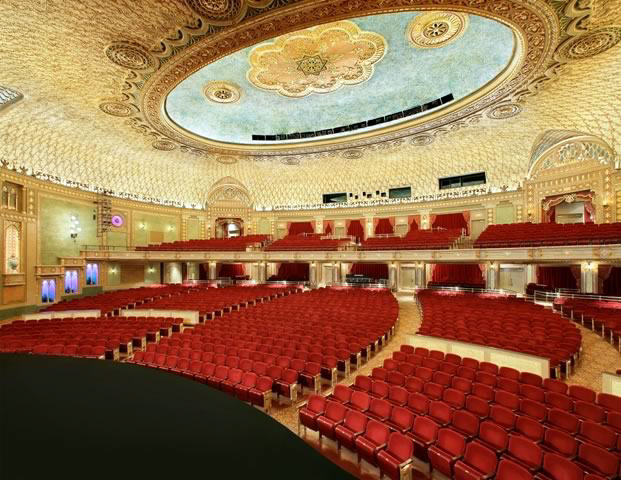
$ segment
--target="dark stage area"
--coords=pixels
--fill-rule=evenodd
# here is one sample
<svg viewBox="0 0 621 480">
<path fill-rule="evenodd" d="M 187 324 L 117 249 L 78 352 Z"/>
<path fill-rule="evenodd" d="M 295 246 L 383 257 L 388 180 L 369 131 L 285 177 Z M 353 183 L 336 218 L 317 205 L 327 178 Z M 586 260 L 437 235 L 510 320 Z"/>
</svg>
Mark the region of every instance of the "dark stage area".
<svg viewBox="0 0 621 480">
<path fill-rule="evenodd" d="M 152 478 L 183 479 L 187 478 L 266 479 L 352 479 L 350 475 L 329 461 L 283 426 L 265 414 L 221 392 L 176 375 L 139 366 L 108 361 L 35 355 L 0 354 L 0 479 L 63 478 L 129 478 L 133 479 Z"/>
</svg>

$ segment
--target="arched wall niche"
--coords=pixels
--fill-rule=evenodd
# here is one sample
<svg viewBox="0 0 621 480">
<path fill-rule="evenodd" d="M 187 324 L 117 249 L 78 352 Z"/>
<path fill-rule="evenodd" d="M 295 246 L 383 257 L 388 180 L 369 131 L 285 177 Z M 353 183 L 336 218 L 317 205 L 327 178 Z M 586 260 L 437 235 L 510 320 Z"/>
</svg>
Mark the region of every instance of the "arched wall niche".
<svg viewBox="0 0 621 480">
<path fill-rule="evenodd" d="M 249 191 L 243 184 L 233 177 L 227 176 L 214 183 L 207 194 L 206 206 L 207 214 L 207 223 L 206 234 L 207 238 L 213 238 L 217 236 L 218 229 L 221 229 L 223 221 L 227 219 L 234 219 L 239 226 L 244 235 L 250 235 L 255 233 L 252 227 L 251 219 L 253 204 L 252 197 Z"/>
<path fill-rule="evenodd" d="M 543 201 L 551 197 L 579 192 L 593 192 L 593 205 L 595 209 L 595 222 L 600 223 L 607 223 L 615 221 L 615 204 L 614 179 L 617 154 L 604 139 L 584 132 L 567 130 L 548 130 L 537 137 L 532 148 L 529 169 L 524 185 L 526 210 L 525 221 L 544 222 L 542 210 Z"/>
</svg>

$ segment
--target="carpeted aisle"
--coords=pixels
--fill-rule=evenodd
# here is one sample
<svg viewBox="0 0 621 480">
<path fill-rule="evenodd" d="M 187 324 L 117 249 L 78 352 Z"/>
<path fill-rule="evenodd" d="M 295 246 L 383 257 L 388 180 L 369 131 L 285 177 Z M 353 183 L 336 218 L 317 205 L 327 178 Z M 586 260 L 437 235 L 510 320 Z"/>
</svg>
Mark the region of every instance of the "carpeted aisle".
<svg viewBox="0 0 621 480">
<path fill-rule="evenodd" d="M 134 365 L 85 359 L 31 355 L 0 354 L 0 479 L 58 478 L 156 478 L 183 479 L 187 478 L 276 479 L 286 478 L 307 479 L 347 479 L 354 478 L 324 457 L 285 427 L 263 413 L 216 390 L 172 374 Z"/>
</svg>

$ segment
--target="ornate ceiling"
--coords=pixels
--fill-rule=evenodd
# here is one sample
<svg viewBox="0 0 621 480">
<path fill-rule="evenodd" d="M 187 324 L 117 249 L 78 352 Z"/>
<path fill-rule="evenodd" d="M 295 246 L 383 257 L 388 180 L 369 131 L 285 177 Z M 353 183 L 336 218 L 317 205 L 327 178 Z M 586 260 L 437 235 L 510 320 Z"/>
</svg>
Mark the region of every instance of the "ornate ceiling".
<svg viewBox="0 0 621 480">
<path fill-rule="evenodd" d="M 325 192 L 382 190 L 399 185 L 412 185 L 414 193 L 435 193 L 438 177 L 485 170 L 491 187 L 517 186 L 527 175 L 533 144 L 547 130 L 573 130 L 600 137 L 617 152 L 621 129 L 621 86 L 617 79 L 621 66 L 621 47 L 613 47 L 621 36 L 621 0 L 565 1 L 557 0 L 421 1 L 345 1 L 225 0 L 218 2 L 140 0 L 38 1 L 5 0 L 1 7 L 4 21 L 0 29 L 0 85 L 22 93 L 25 98 L 0 113 L 0 160 L 4 166 L 84 188 L 98 188 L 141 200 L 201 206 L 212 184 L 229 175 L 246 186 L 256 205 L 317 203 Z M 476 102 L 450 118 L 431 119 L 424 124 L 329 149 L 241 153 L 208 147 L 162 125 L 162 105 L 177 79 L 209 62 L 282 34 L 324 23 L 358 17 L 381 5 L 384 13 L 442 8 L 446 4 L 471 16 L 476 12 L 497 19 L 501 17 L 527 40 L 526 69 L 486 104 Z M 211 60 L 193 63 L 193 52 Z M 287 17 L 277 16 L 289 8 Z M 384 58 L 375 64 L 376 73 Z M 319 96 L 314 93 L 298 100 Z"/>
<path fill-rule="evenodd" d="M 410 121 L 415 117 L 419 122 L 436 109 L 372 126 L 359 127 L 358 123 L 409 109 L 452 94 L 456 101 L 470 102 L 491 89 L 489 83 L 501 84 L 502 76 L 510 76 L 512 69 L 507 67 L 516 53 L 512 29 L 496 21 L 472 15 L 430 12 L 375 15 L 331 23 L 291 33 L 236 52 L 204 67 L 184 80 L 171 91 L 166 100 L 166 113 L 172 122 L 192 134 L 209 139 L 213 145 L 227 148 L 226 143 L 251 144 L 248 149 L 275 142 L 253 141 L 252 135 L 291 134 L 327 130 L 342 126 L 356 125 L 356 130 L 313 138 L 286 140 L 288 149 L 300 143 L 330 139 L 380 129 Z M 451 104 L 442 107 L 446 112 L 452 109 Z"/>
</svg>

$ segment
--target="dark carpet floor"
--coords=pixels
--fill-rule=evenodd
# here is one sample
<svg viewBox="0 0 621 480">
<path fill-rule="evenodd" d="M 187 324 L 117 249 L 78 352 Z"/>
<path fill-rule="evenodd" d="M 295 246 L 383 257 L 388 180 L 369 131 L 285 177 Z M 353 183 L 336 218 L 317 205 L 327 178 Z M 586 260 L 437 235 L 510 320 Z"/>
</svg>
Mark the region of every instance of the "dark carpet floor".
<svg viewBox="0 0 621 480">
<path fill-rule="evenodd" d="M 322 456 L 286 428 L 265 414 L 221 392 L 182 377 L 148 368 L 115 362 L 51 356 L 0 354 L 0 479 L 136 478 L 283 479 L 352 479 L 350 475 Z"/>
</svg>

